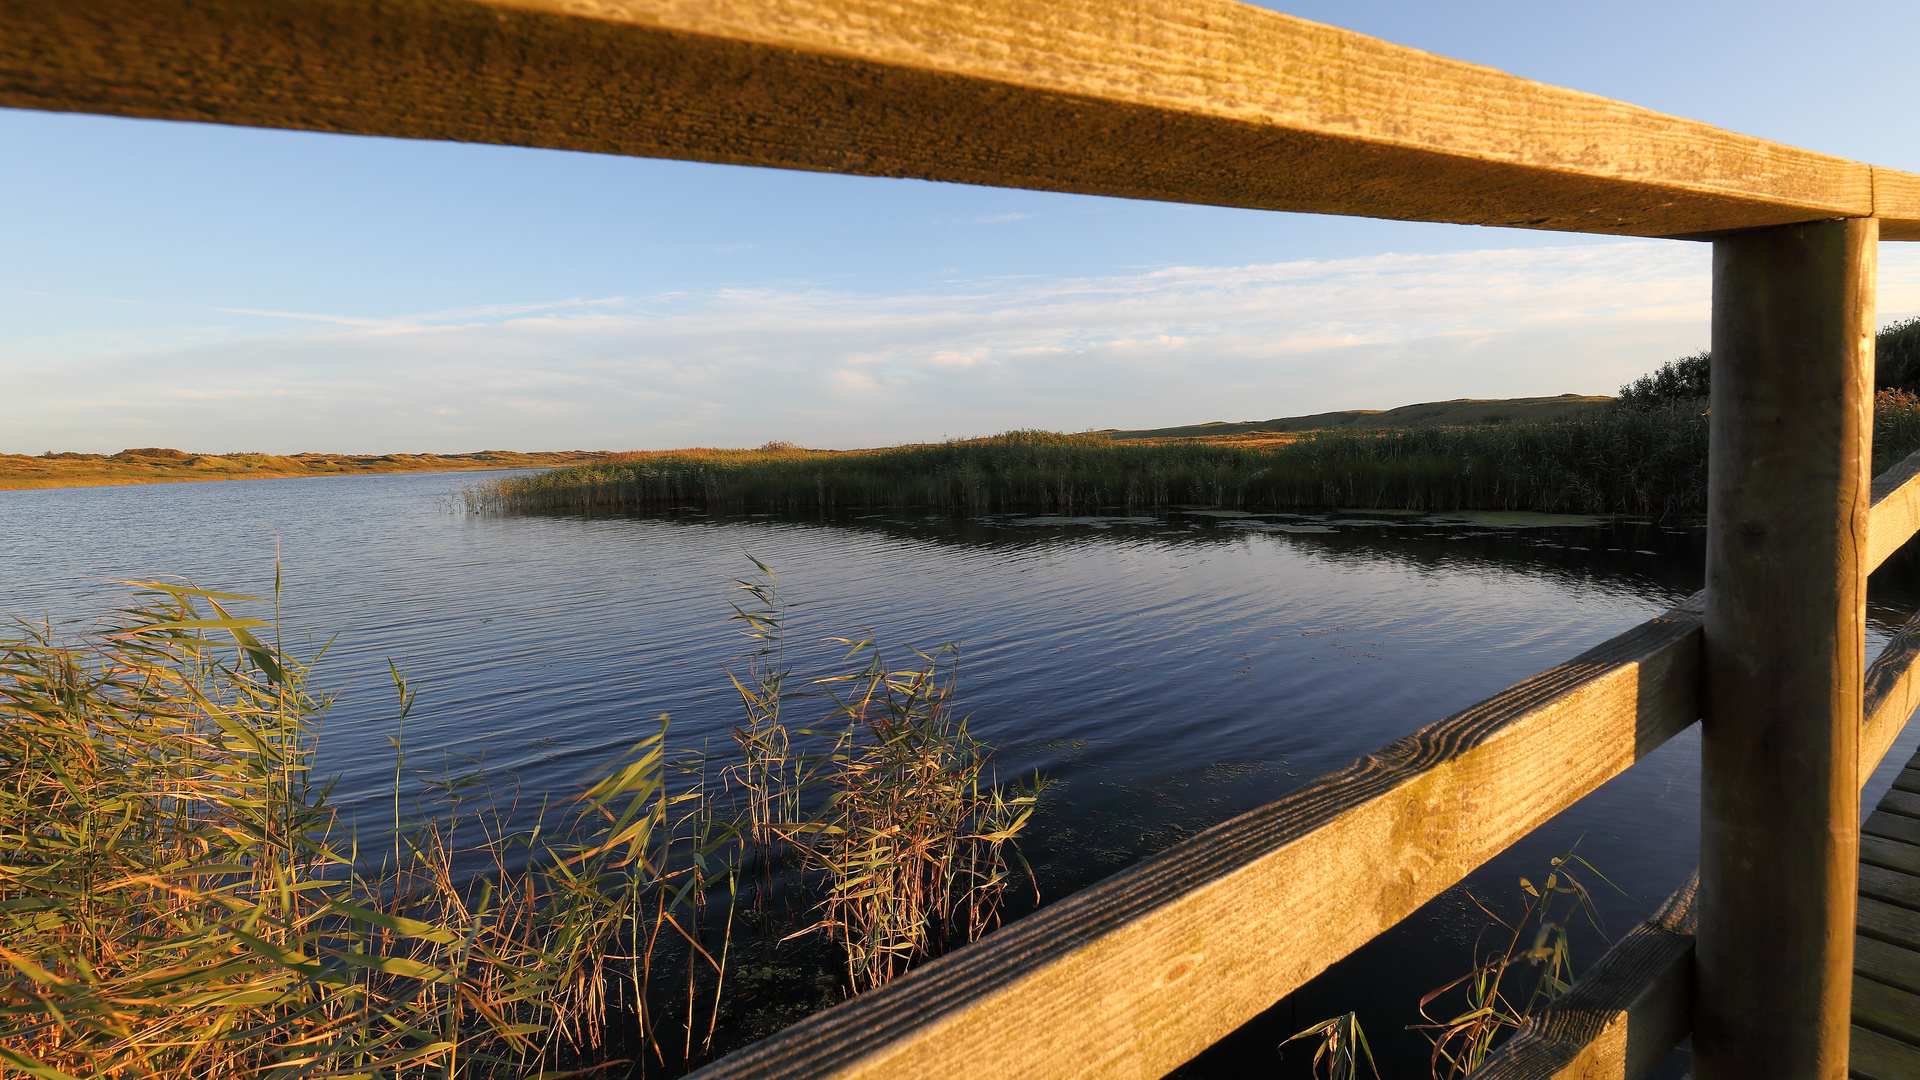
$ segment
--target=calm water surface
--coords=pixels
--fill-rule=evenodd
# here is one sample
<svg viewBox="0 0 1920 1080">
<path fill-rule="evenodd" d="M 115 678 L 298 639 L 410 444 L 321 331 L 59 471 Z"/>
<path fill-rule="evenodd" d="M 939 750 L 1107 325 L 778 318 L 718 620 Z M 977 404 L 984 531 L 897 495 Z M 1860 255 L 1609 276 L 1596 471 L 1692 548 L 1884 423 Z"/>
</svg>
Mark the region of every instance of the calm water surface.
<svg viewBox="0 0 1920 1080">
<path fill-rule="evenodd" d="M 270 594 L 276 549 L 286 571 L 282 613 L 291 641 L 334 642 L 314 676 L 339 699 L 323 725 L 321 767 L 350 805 L 378 800 L 392 775 L 393 694 L 385 663 L 399 662 L 420 693 L 406 736 L 413 764 L 476 759 L 534 792 L 571 793 L 602 762 L 671 718 L 674 742 L 723 744 L 738 707 L 719 665 L 747 647 L 728 621 L 731 579 L 752 575 L 750 555 L 774 567 L 790 609 L 789 645 L 803 673 L 830 674 L 840 653 L 823 640 L 871 632 L 896 650 L 959 643 L 962 695 L 1003 776 L 1038 769 L 1053 781 L 1026 845 L 1046 897 L 1059 898 L 1205 827 L 1256 806 L 1655 615 L 1701 586 L 1701 533 L 1637 522 L 1561 527 L 1382 516 L 946 517 L 905 514 L 809 519 L 693 513 L 487 518 L 448 513 L 436 496 L 488 474 L 417 474 L 0 492 L 0 612 L 78 632 L 127 594 L 115 580 L 175 575 L 215 589 Z M 1357 1007 L 1391 1076 L 1425 1076 L 1425 1040 L 1403 1030 L 1421 993 L 1463 973 L 1480 917 L 1467 893 L 1511 910 L 1517 875 L 1544 875 L 1546 859 L 1575 845 L 1619 887 L 1598 893 L 1611 934 L 1645 916 L 1696 863 L 1697 736 L 1687 732 L 1185 1070 L 1187 1075 L 1303 1075 L 1309 1051 L 1276 1060 L 1274 1043 L 1311 1022 Z M 1913 583 L 1875 580 L 1870 651 L 1920 603 Z M 1903 762 L 1920 736 L 1918 724 L 1887 759 Z M 1867 795 L 1875 801 L 1892 777 L 1884 768 Z"/>
</svg>

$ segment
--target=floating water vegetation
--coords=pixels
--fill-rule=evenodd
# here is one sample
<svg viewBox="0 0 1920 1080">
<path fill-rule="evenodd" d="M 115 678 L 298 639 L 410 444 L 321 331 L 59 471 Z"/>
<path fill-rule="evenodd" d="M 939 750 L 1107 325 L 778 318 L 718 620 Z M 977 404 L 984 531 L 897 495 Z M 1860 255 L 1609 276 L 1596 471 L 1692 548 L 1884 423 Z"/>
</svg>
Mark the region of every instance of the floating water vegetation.
<svg viewBox="0 0 1920 1080">
<path fill-rule="evenodd" d="M 1646 408 L 1619 408 L 1561 422 L 1388 430 L 1329 430 L 1255 446 L 1203 440 L 1113 441 L 1101 436 L 1018 431 L 986 438 L 850 452 L 810 451 L 777 444 L 754 450 L 694 450 L 628 454 L 621 460 L 493 480 L 463 489 L 464 507 L 479 512 L 690 506 L 713 510 L 817 512 L 919 507 L 969 512 L 1042 511 L 1064 514 L 1191 505 L 1241 510 L 1316 507 L 1434 511 L 1469 510 L 1664 517 L 1705 513 L 1708 422 L 1702 404 L 1686 403 Z M 1875 472 L 1920 448 L 1920 414 L 1913 398 L 1888 391 L 1875 410 Z"/>
</svg>

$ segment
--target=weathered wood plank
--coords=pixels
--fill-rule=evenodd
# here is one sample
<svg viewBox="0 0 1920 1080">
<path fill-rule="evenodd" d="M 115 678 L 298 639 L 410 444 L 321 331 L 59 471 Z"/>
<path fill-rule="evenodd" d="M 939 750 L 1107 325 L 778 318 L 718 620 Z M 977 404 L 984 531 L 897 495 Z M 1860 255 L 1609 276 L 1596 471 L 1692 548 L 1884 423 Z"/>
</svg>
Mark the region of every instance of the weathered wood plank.
<svg viewBox="0 0 1920 1080">
<path fill-rule="evenodd" d="M 1628 235 L 1693 235 L 1844 216 L 1920 212 L 1899 174 L 1857 164 L 1514 76 L 1226 0 L 634 0 L 94 0 L 0 1 L 0 105 L 405 137 L 473 141 L 1276 209 Z"/>
<path fill-rule="evenodd" d="M 1848 1071 L 1849 1076 L 1864 1080 L 1913 1080 L 1920 1075 L 1920 1050 L 1903 1042 L 1860 1027 L 1853 1027 L 1851 1033 L 1851 1050 Z"/>
<path fill-rule="evenodd" d="M 1698 875 L 1670 898 L 1654 916 L 1625 936 L 1565 994 L 1537 1014 L 1473 1074 L 1474 1080 L 1548 1080 L 1552 1078 L 1631 1080 L 1643 1075 L 1666 1058 L 1688 1032 L 1693 943 L 1693 904 Z"/>
<path fill-rule="evenodd" d="M 1920 994 L 1920 954 L 1867 936 L 1857 936 L 1855 946 L 1855 971 L 1883 983 Z"/>
<path fill-rule="evenodd" d="M 1871 508 L 1866 560 L 1869 570 L 1876 569 L 1920 529 L 1920 452 L 1916 452 L 1893 466 L 1874 479 L 1871 490 Z"/>
<path fill-rule="evenodd" d="M 1892 783 L 1893 789 L 1911 792 L 1920 793 L 1920 771 L 1908 766 L 1896 775 Z"/>
<path fill-rule="evenodd" d="M 1920 996 L 1856 975 L 1853 982 L 1853 1024 L 1913 1044 L 1920 1043 Z"/>
<path fill-rule="evenodd" d="M 1861 864 L 1881 867 L 1902 873 L 1920 875 L 1920 845 L 1905 843 L 1870 835 L 1863 835 L 1861 841 Z"/>
<path fill-rule="evenodd" d="M 1857 927 L 1861 935 L 1872 937 L 1909 950 L 1920 951 L 1920 913 L 1871 898 L 1860 898 L 1858 908 Z"/>
<path fill-rule="evenodd" d="M 1875 216 L 1882 218 L 1881 239 L 1886 240 L 1911 241 L 1920 240 L 1920 175 L 1875 166 L 1873 171 L 1875 190 Z"/>
<path fill-rule="evenodd" d="M 1883 814 L 1877 810 L 1861 825 L 1861 832 L 1865 835 L 1870 835 L 1909 844 L 1920 844 L 1920 821 L 1900 815 Z"/>
<path fill-rule="evenodd" d="M 1697 715 L 1699 612 L 1682 607 L 1262 808 L 1196 836 L 1094 887 L 1059 901 L 881 989 L 810 1018 L 700 1071 L 701 1077 L 946 1077 L 961 1059 L 970 1073 L 1159 1078 L 1409 913 L 1484 861 L 1691 724 Z"/>
<path fill-rule="evenodd" d="M 1864 863 L 1859 868 L 1858 894 L 1896 906 L 1920 910 L 1920 880 L 1901 871 Z"/>
<path fill-rule="evenodd" d="M 1870 218 L 1747 231 L 1714 241 L 1712 373 L 1701 770 L 1701 871 L 1694 971 L 1693 1068 L 1698 1080 L 1769 1076 L 1789 1080 L 1828 1080 L 1846 1069 L 1859 827 L 1859 746 L 1863 723 L 1866 563 L 1871 480 L 1872 362 L 1878 224 Z"/>
<path fill-rule="evenodd" d="M 1876 807 L 1877 811 L 1913 818 L 1920 818 L 1920 794 L 1893 788 L 1886 793 Z"/>
</svg>

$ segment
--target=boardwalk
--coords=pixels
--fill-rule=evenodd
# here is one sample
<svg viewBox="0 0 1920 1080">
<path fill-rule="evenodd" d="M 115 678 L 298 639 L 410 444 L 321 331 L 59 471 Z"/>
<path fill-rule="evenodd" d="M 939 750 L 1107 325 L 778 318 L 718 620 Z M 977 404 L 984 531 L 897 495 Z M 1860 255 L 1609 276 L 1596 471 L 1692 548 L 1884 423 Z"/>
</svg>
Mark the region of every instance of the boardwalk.
<svg viewBox="0 0 1920 1080">
<path fill-rule="evenodd" d="M 1856 851 L 1859 787 L 1920 703 L 1920 618 L 1865 665 L 1866 575 L 1920 530 L 1920 454 L 1868 487 L 1878 244 L 1920 238 L 1920 176 L 1787 147 L 1225 0 L 817 0 L 564 2 L 560 0 L 90 0 L 0 0 L 0 106 L 688 159 L 1241 207 L 1712 242 L 1714 249 L 1707 592 L 1689 603 L 893 982 L 708 1066 L 703 1077 L 888 1080 L 1016 1073 L 1030 1080 L 1157 1079 L 1224 1037 L 1696 722 L 1702 722 L 1701 875 L 1489 1062 L 1481 1077 L 1641 1077 L 1690 1032 L 1701 1080 L 1839 1080 L 1851 1049 L 1855 1076 L 1920 1078 L 1920 769 L 1880 806 Z M 1859 977 L 1848 945 L 1859 868 Z"/>
<path fill-rule="evenodd" d="M 1920 1075 L 1920 754 L 1914 755 L 1863 826 L 1860 848 L 1858 931 L 1855 950 L 1850 1073 L 1868 1080 L 1909 1080 Z"/>
</svg>

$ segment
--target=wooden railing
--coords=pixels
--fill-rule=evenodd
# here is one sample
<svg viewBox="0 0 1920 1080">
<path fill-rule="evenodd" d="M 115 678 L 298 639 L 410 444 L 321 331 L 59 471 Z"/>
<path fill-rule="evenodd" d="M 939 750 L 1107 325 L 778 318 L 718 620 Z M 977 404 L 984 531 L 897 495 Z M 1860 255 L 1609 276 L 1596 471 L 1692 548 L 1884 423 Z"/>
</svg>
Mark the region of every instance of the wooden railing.
<svg viewBox="0 0 1920 1080">
<path fill-rule="evenodd" d="M 0 0 L 0 105 L 404 137 L 477 141 L 1297 211 L 1714 241 L 1714 361 L 1707 590 L 1691 602 L 1258 810 L 1197 836 L 870 994 L 815 1016 L 703 1070 L 703 1077 L 1159 1076 L 1181 1064 L 1703 716 L 1703 859 L 1699 893 L 1684 889 L 1483 1070 L 1497 1076 L 1638 1076 L 1691 1029 L 1698 1077 L 1837 1076 L 1845 1070 L 1858 785 L 1913 710 L 1920 629 L 1910 624 L 1863 674 L 1864 578 L 1920 525 L 1919 461 L 1903 462 L 1867 495 L 1876 242 L 1920 239 L 1920 177 L 1787 147 L 1222 0 L 209 0 Z"/>
</svg>

